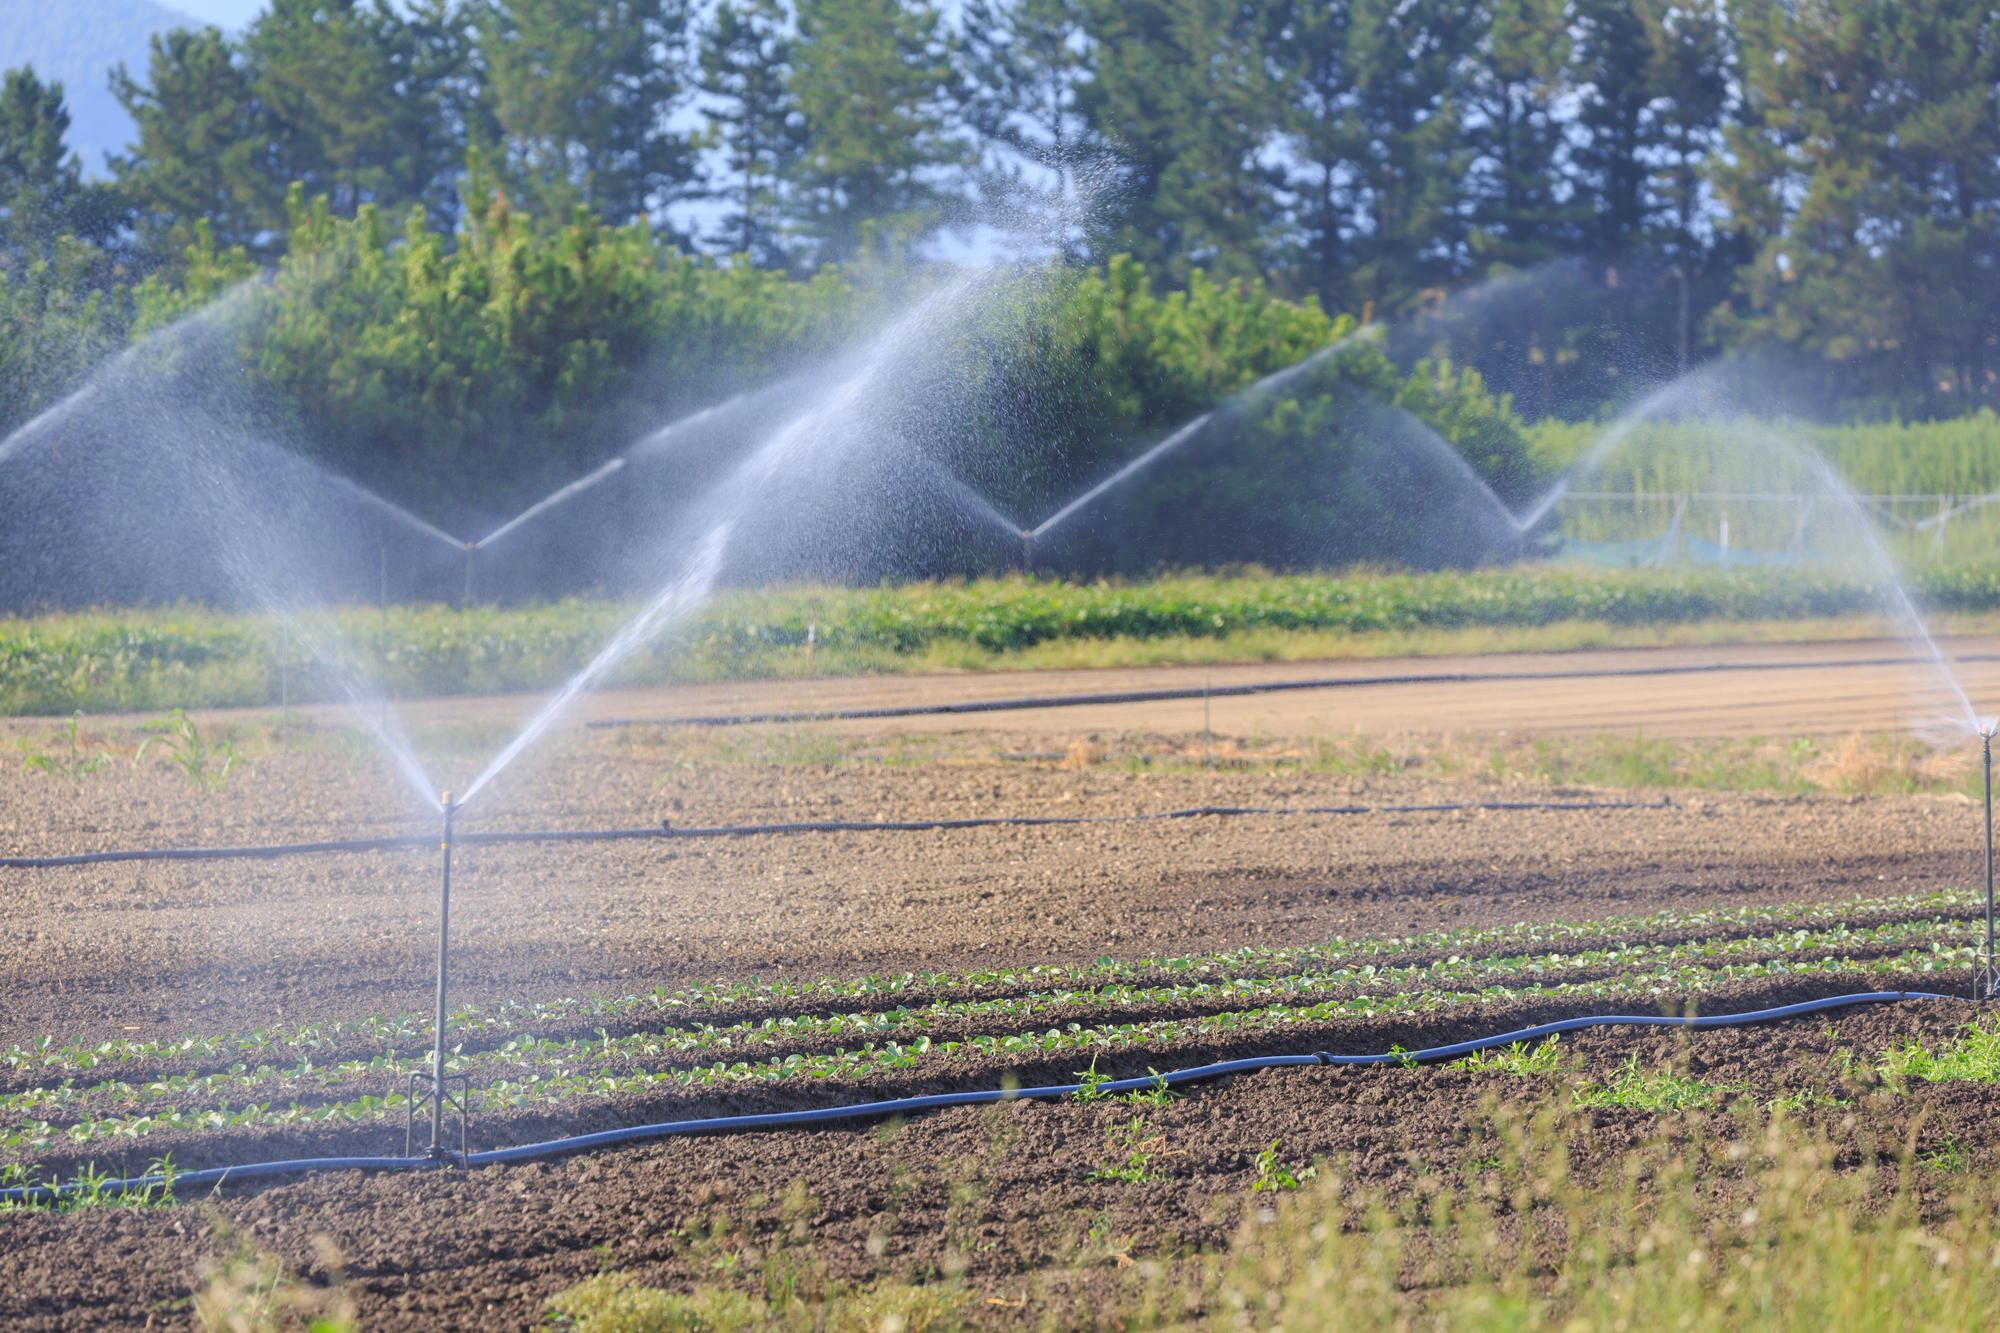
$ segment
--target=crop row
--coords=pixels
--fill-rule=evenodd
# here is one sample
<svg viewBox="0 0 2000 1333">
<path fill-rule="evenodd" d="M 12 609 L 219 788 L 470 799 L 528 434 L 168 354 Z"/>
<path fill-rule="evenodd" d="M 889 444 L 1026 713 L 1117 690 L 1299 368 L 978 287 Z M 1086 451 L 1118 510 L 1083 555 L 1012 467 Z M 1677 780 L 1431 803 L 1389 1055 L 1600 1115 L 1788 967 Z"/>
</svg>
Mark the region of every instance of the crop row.
<svg viewBox="0 0 2000 1333">
<path fill-rule="evenodd" d="M 1436 573 L 1357 572 L 1268 577 L 1173 576 L 1138 584 L 993 579 L 874 588 L 810 587 L 736 592 L 719 596 L 627 662 L 620 678 L 637 683 L 770 671 L 782 655 L 815 644 L 819 669 L 872 665 L 948 643 L 1005 652 L 1059 639 L 1215 637 L 1254 631 L 1369 631 L 1541 625 L 1579 619 L 1627 626 L 1722 619 L 1796 619 L 1881 611 L 1884 588 L 1841 575 L 1784 568 L 1607 570 L 1522 568 Z M 548 688 L 572 675 L 634 609 L 621 602 L 571 600 L 530 607 L 338 609 L 294 619 L 186 607 L 87 612 L 0 620 L 0 712 L 36 713 L 276 703 L 284 680 L 293 700 L 341 698 L 336 682 L 316 671 L 329 662 L 407 696 Z M 1972 611 L 2000 608 L 2000 567 L 1925 567 L 1911 575 L 1913 593 L 1934 609 Z"/>
<path fill-rule="evenodd" d="M 1943 892 L 1700 912 L 1665 911 L 1638 918 L 1452 931 L 1391 939 L 1335 940 L 1323 945 L 1237 950 L 1131 964 L 1103 960 L 1094 965 L 765 983 L 720 983 L 674 992 L 458 1009 L 446 1026 L 463 1040 L 532 1032 L 554 1026 L 723 1009 L 748 1001 L 795 1003 L 837 999 L 885 1001 L 884 1008 L 815 1018 L 766 1019 L 765 1025 L 832 1035 L 879 1029 L 889 1011 L 960 1015 L 1025 1014 L 1057 1004 L 1135 1005 L 1299 993 L 1331 986 L 1400 986 L 1420 978 L 1464 978 L 1716 956 L 1897 948 L 1965 940 L 1972 925 L 1945 916 L 1974 906 L 1973 893 Z M 40 1042 L 10 1046 L 0 1059 L 9 1068 L 80 1072 L 132 1062 L 169 1062 L 288 1053 L 307 1058 L 359 1046 L 386 1048 L 430 1043 L 431 1024 L 423 1016 L 407 1013 L 388 1018 L 273 1026 L 243 1034 L 158 1040 Z M 1615 943 L 1630 933 L 1724 928 L 1747 933 L 1666 945 Z M 686 1030 L 713 1042 L 745 1027 L 702 1024 Z M 1923 913 L 1937 917 L 1877 925 L 1849 924 L 1857 918 Z M 1395 958 L 1412 953 L 1447 955 L 1429 964 L 1397 968 Z M 979 990 L 1031 988 L 1024 997 L 981 999 Z M 969 994 L 963 1001 L 938 998 L 912 1011 L 909 1001 L 955 991 Z M 1759 927 L 1788 926 L 1782 933 L 1749 934 Z M 1523 944 L 1543 949 L 1507 953 Z"/>
<path fill-rule="evenodd" d="M 1277 1003 L 1201 1016 L 1094 1025 L 1074 1021 L 1042 1032 L 974 1036 L 958 1041 L 937 1041 L 920 1030 L 942 1015 L 908 1010 L 869 1016 L 868 1031 L 883 1038 L 851 1049 L 691 1064 L 671 1063 L 673 1056 L 750 1047 L 811 1032 L 826 1020 L 778 1020 L 745 1032 L 648 1034 L 589 1042 L 550 1042 L 523 1038 L 475 1055 L 456 1054 L 448 1061 L 450 1072 L 496 1076 L 473 1092 L 474 1109 L 491 1110 L 739 1081 L 859 1079 L 917 1067 L 920 1056 L 952 1060 L 1158 1046 L 1177 1041 L 1495 1002 L 1561 998 L 1699 994 L 1727 981 L 1782 975 L 1920 976 L 1970 967 L 1975 950 L 1933 942 L 1929 948 L 1869 959 L 1770 960 L 1702 966 L 1663 957 L 1623 974 L 1575 982 L 1440 987 L 1345 996 L 1304 1005 Z M 59 1138 L 79 1143 L 169 1129 L 214 1128 L 248 1124 L 276 1126 L 385 1117 L 406 1104 L 393 1087 L 423 1062 L 393 1054 L 321 1068 L 303 1060 L 292 1069 L 238 1065 L 223 1073 L 31 1090 L 0 1099 L 0 1116 L 16 1125 L 0 1141 L 9 1153 L 42 1151 Z M 327 1096 L 360 1083 L 388 1090 L 332 1101 Z M 229 1097 L 266 1097 L 229 1110 Z M 272 1094 L 290 1095 L 291 1105 L 276 1110 Z M 641 1061 L 665 1059 L 665 1067 L 647 1068 Z M 216 1103 L 186 1111 L 188 1102 Z"/>
</svg>

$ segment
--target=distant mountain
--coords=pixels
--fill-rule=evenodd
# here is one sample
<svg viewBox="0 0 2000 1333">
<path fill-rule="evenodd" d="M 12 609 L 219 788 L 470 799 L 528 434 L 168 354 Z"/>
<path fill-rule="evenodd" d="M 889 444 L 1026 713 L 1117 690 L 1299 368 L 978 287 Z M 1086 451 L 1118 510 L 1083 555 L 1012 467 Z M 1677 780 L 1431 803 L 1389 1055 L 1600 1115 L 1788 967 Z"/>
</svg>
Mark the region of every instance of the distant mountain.
<svg viewBox="0 0 2000 1333">
<path fill-rule="evenodd" d="M 43 80 L 62 80 L 72 122 L 67 146 L 81 154 L 87 174 L 106 177 L 105 154 L 122 153 L 135 134 L 135 126 L 108 90 L 109 71 L 121 60 L 142 83 L 148 66 L 150 34 L 180 27 L 202 26 L 198 19 L 148 0 L 0 0 L 0 70 L 30 63 Z"/>
</svg>

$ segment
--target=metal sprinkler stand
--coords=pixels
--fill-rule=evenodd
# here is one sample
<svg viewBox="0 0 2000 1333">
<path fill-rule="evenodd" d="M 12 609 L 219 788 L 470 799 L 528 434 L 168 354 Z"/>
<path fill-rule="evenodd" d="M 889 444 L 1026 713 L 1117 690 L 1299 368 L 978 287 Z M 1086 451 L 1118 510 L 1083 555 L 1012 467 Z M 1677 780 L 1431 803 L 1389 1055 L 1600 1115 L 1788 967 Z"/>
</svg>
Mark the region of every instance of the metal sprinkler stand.
<svg viewBox="0 0 2000 1333">
<path fill-rule="evenodd" d="M 1026 529 L 1022 530 L 1023 572 L 1031 577 L 1033 573 L 1032 560 L 1033 531 Z"/>
<path fill-rule="evenodd" d="M 1985 877 L 1985 942 L 1981 957 L 1981 970 L 1975 985 L 1975 999 L 1992 999 L 2000 995 L 2000 966 L 1996 966 L 1995 947 L 1995 923 L 1992 760 L 1993 730 L 1982 731 L 1982 753 L 1984 784 Z"/>
<path fill-rule="evenodd" d="M 430 1145 L 424 1157 L 440 1165 L 462 1164 L 468 1150 L 470 1076 L 445 1074 L 445 1039 L 447 1016 L 450 875 L 454 805 L 451 792 L 444 792 L 441 801 L 443 820 L 435 1028 L 431 1070 L 412 1072 L 409 1081 L 409 1109 L 404 1157 L 413 1156 L 414 1131 L 419 1107 L 427 1104 L 430 1109 Z M 444 1144 L 444 1124 L 447 1105 L 456 1111 L 460 1122 L 460 1147 L 455 1155 Z M 420 1099 L 419 1083 L 426 1085 Z M 456 1096 L 450 1089 L 457 1084 Z"/>
</svg>

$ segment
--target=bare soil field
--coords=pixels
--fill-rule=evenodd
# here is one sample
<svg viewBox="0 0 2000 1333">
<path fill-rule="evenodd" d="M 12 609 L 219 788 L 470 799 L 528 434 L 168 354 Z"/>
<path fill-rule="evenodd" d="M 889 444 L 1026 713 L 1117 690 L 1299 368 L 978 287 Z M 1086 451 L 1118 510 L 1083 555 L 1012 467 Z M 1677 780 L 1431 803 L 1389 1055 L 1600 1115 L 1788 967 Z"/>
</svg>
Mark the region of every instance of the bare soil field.
<svg viewBox="0 0 2000 1333">
<path fill-rule="evenodd" d="M 1968 994 L 1979 811 L 1961 797 L 1661 793 L 1291 771 L 1134 770 L 1065 754 L 1087 721 L 1013 718 L 975 755 L 886 748 L 870 761 L 815 759 L 816 731 L 772 733 L 784 763 L 698 759 L 667 729 L 578 731 L 505 773 L 462 818 L 467 831 L 1050 816 L 1092 823 L 461 847 L 454 862 L 455 1063 L 474 1080 L 473 1149 L 548 1140 L 609 1127 L 997 1086 L 1069 1083 L 1085 1068 L 1123 1077 L 1260 1054 L 1412 1050 L 1587 1013 L 1731 1012 L 1868 989 Z M 610 1266 L 674 1289 L 795 1263 L 824 1285 L 954 1278 L 988 1327 L 1083 1326 L 1139 1278 L 1171 1282 L 1176 1258 L 1227 1245 L 1258 1210 L 1259 1154 L 1347 1165 L 1353 1180 L 1390 1190 L 1478 1163 L 1491 1103 L 1553 1104 L 1637 1059 L 1714 1092 L 1683 1115 L 1719 1139 L 1742 1133 L 1726 1103 L 1788 1097 L 1856 1162 L 1945 1146 L 1990 1170 L 2000 1142 L 1992 1084 L 1951 1084 L 1891 1099 L 1867 1069 L 1898 1042 L 1943 1042 L 1976 1011 L 1963 1001 L 1914 1000 L 1811 1019 L 1684 1035 L 1618 1026 L 1563 1039 L 1563 1079 L 1441 1067 L 1278 1070 L 1206 1084 L 1169 1103 L 1025 1102 L 789 1132 L 682 1140 L 475 1172 L 324 1173 L 224 1191 L 202 1207 L 0 1212 L 0 1283 L 19 1328 L 180 1328 L 214 1259 L 244 1245 L 275 1255 L 308 1284 L 341 1286 L 367 1329 L 533 1328 L 552 1294 Z M 38 1178 L 140 1170 L 169 1152 L 180 1167 L 402 1151 L 405 1111 L 389 1100 L 429 1042 L 437 856 L 416 850 L 0 872 L 0 1160 Z M 159 767 L 127 765 L 76 780 L 0 771 L 0 852 L 41 856 L 128 847 L 268 844 L 428 833 L 435 823 L 380 760 L 325 748 L 266 754 L 219 792 L 199 794 Z M 1609 1161 L 1655 1123 L 1652 1111 L 1612 1106 L 1581 1121 L 1578 1161 Z M 1195 808 L 1357 807 L 1370 811 L 1133 818 Z M 1175 1317 L 1228 1321 L 1191 1287 Z M 1583 808 L 1474 809 L 1520 798 Z"/>
<path fill-rule="evenodd" d="M 1858 892 L 1918 891 L 1972 882 L 1978 813 L 1964 798 L 1679 793 L 1663 808 L 1213 816 L 1068 825 L 460 847 L 454 862 L 456 992 L 469 1003 L 651 989 L 719 978 L 923 971 L 1164 956 L 1214 949 L 1645 912 L 1665 907 L 1835 899 Z M 8 910 L 0 927 L 0 1044 L 45 1036 L 142 1037 L 424 1010 L 433 981 L 436 852 L 413 849 L 266 860 L 125 863 L 0 873 Z M 1312 774 L 1074 770 L 1056 763 L 680 767 L 645 742 L 601 734 L 512 770 L 460 817 L 460 831 L 741 825 L 819 820 L 892 821 L 1018 816 L 1119 819 L 1203 807 L 1399 806 L 1528 799 L 1580 804 L 1668 800 L 1660 791 L 1519 790 L 1491 784 Z M 9 854 L 55 855 L 144 846 L 242 846 L 429 833 L 437 826 L 382 765 L 323 754 L 275 754 L 222 794 L 193 794 L 169 772 L 62 780 L 0 773 L 0 846 Z"/>
<path fill-rule="evenodd" d="M 1209 709 L 1210 726 L 1236 737 L 1518 731 L 1603 731 L 1706 738 L 1758 735 L 1837 735 L 1856 731 L 1919 730 L 1955 710 L 1906 639 L 1864 639 L 1222 664 L 834 677 L 602 689 L 576 700 L 571 721 L 577 724 L 699 716 L 928 707 L 985 700 L 1155 690 L 1183 690 L 1301 680 L 1357 680 L 1463 674 L 1486 678 L 1432 683 L 1362 684 L 1322 690 L 1215 698 Z M 1191 734 L 1203 727 L 1203 703 L 1194 698 L 991 713 L 965 713 L 834 724 L 840 735 L 1074 736 L 1094 733 Z M 397 703 L 398 716 L 417 726 L 516 728 L 538 708 L 544 696 L 523 694 L 421 699 Z M 1957 677 L 1976 699 L 2000 692 L 2000 636 L 1959 634 L 1938 640 Z M 262 710 L 204 710 L 197 718 L 210 723 L 268 715 Z M 301 710 L 327 724 L 343 724 L 344 705 Z"/>
</svg>

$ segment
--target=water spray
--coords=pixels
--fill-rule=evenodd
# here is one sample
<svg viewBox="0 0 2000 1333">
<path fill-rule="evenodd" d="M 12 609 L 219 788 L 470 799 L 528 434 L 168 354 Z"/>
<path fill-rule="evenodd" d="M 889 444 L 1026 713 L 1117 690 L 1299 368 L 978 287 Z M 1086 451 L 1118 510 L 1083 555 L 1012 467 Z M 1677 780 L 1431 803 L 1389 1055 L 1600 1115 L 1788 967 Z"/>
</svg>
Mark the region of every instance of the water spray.
<svg viewBox="0 0 2000 1333">
<path fill-rule="evenodd" d="M 466 570 L 463 606 L 472 605 L 474 583 L 474 558 L 476 553 L 545 511 L 560 504 L 624 468 L 627 460 L 617 456 L 583 477 L 565 485 L 528 508 L 481 539 L 464 543 Z"/>
<path fill-rule="evenodd" d="M 449 946 L 449 897 L 454 814 L 457 808 L 452 792 L 446 791 L 439 797 L 442 816 L 441 865 L 438 920 L 437 983 L 434 1040 L 430 1072 L 417 1071 L 410 1074 L 405 1156 L 412 1156 L 414 1130 L 419 1107 L 429 1103 L 431 1139 L 425 1158 L 441 1165 L 463 1160 L 468 1150 L 468 1135 L 470 1079 L 468 1075 L 447 1076 L 445 1071 Z M 460 1146 L 455 1157 L 444 1144 L 444 1126 L 447 1104 L 459 1114 Z M 455 1097 L 448 1088 L 451 1081 L 461 1086 Z M 429 1085 L 420 1098 L 418 1089 L 420 1082 Z"/>
</svg>

